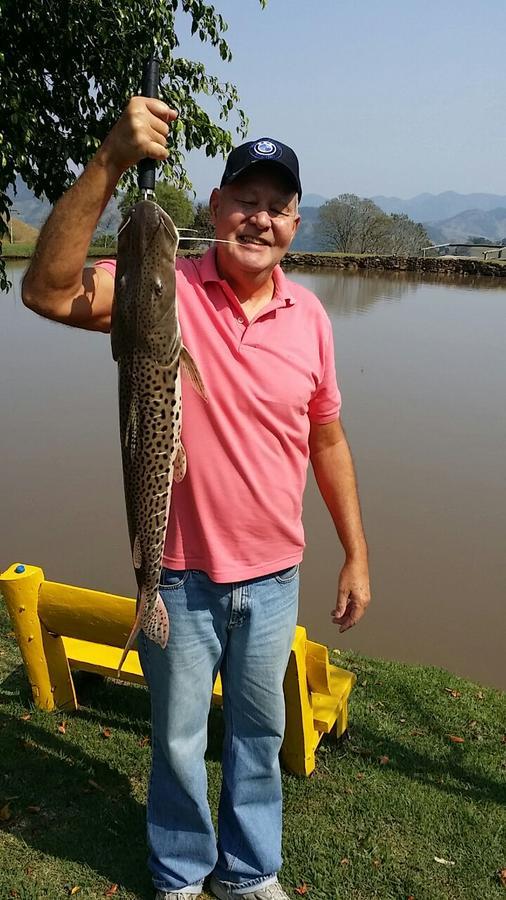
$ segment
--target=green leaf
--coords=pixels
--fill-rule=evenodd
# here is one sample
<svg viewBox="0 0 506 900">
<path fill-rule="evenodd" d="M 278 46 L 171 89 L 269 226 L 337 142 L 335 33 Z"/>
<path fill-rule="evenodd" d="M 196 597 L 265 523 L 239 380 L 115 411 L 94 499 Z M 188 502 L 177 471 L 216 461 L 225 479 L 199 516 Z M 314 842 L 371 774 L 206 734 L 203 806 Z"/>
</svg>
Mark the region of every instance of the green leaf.
<svg viewBox="0 0 506 900">
<path fill-rule="evenodd" d="M 141 0 L 94 0 L 85 4 L 78 0 L 49 3 L 45 0 L 26 0 L 20 16 L 18 0 L 3 0 L 0 21 L 0 74 L 4 128 L 0 177 L 0 208 L 8 211 L 7 194 L 19 174 L 38 198 L 45 195 L 53 204 L 75 179 L 73 166 L 86 166 L 132 96 L 139 93 L 144 62 L 156 46 L 160 61 L 160 96 L 179 111 L 178 124 L 172 127 L 168 161 L 158 170 L 178 188 L 191 188 L 185 168 L 185 152 L 203 146 L 208 156 L 224 155 L 231 149 L 233 132 L 243 138 L 246 120 L 238 105 L 238 95 L 234 84 L 220 82 L 200 61 L 177 57 L 178 39 L 175 29 L 175 15 L 189 17 L 192 34 L 216 47 L 218 59 L 229 61 L 232 55 L 224 36 L 228 26 L 214 6 L 199 0 L 154 0 L 149 5 Z M 198 97 L 203 93 L 215 104 L 212 116 L 201 107 Z M 126 174 L 122 186 L 133 185 L 136 173 Z M 232 117 L 232 130 L 217 123 Z M 5 286 L 3 263 L 0 259 L 0 279 Z"/>
</svg>

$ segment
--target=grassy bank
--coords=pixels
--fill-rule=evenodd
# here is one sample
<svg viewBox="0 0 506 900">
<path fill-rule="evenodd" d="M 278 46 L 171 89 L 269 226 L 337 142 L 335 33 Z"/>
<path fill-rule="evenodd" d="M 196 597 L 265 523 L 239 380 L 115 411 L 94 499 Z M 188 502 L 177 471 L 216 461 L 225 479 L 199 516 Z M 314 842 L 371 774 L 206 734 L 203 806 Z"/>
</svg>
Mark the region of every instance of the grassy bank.
<svg viewBox="0 0 506 900">
<path fill-rule="evenodd" d="M 312 900 L 444 900 L 491 900 L 505 896 L 498 872 L 506 866 L 505 817 L 505 694 L 475 685 L 437 669 L 407 666 L 344 653 L 335 659 L 357 672 L 358 682 L 351 699 L 351 740 L 339 746 L 328 740 L 319 750 L 317 770 L 309 780 L 284 775 L 285 816 L 283 882 L 291 899 L 304 895 Z M 149 767 L 149 699 L 146 689 L 82 676 L 78 682 L 79 712 L 69 717 L 35 711 L 4 607 L 0 599 L 0 897 L 28 900 L 74 896 L 88 900 L 112 896 L 135 900 L 153 897 L 145 862 L 144 807 Z M 211 711 L 207 760 L 211 806 L 216 811 L 220 782 L 221 711 Z"/>
<path fill-rule="evenodd" d="M 2 257 L 9 259 L 29 259 L 33 254 L 35 248 L 35 244 L 18 242 L 12 244 L 4 242 L 2 246 Z M 107 258 L 116 256 L 116 248 L 107 248 L 91 245 L 89 249 L 88 256 L 92 258 Z"/>
</svg>

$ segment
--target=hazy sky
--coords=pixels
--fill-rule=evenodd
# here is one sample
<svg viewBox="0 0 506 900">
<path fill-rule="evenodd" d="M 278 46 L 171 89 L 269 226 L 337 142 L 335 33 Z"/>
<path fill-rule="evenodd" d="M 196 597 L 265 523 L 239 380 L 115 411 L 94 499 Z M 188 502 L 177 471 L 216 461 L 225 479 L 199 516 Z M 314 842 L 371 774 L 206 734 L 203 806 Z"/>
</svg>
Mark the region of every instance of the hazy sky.
<svg viewBox="0 0 506 900">
<path fill-rule="evenodd" d="M 365 0 L 270 0 L 263 12 L 256 0 L 215 0 L 215 6 L 230 25 L 227 35 L 234 57 L 230 64 L 223 64 L 215 50 L 183 35 L 179 54 L 204 61 L 211 72 L 236 84 L 250 122 L 249 139 L 268 135 L 292 145 L 300 157 L 303 191 L 331 197 L 346 191 L 365 196 L 380 194 L 409 197 L 425 191 L 433 193 L 444 191 L 506 193 L 505 37 L 506 33 L 506 1 L 502 0 Z M 189 155 L 188 167 L 198 198 L 205 198 L 220 178 L 224 163 L 196 152 Z"/>
</svg>

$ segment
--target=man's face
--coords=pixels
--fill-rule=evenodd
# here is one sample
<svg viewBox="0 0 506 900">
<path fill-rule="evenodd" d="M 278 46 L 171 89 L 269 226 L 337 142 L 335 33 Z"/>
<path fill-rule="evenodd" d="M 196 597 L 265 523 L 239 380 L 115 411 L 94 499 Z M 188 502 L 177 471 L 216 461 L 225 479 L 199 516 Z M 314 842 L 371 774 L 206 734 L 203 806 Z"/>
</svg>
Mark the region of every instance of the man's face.
<svg viewBox="0 0 506 900">
<path fill-rule="evenodd" d="M 224 276 L 242 273 L 254 276 L 264 272 L 270 276 L 271 271 L 286 253 L 295 234 L 300 220 L 297 209 L 297 194 L 290 181 L 276 167 L 260 163 L 252 166 L 232 183 L 212 192 L 210 204 L 217 239 L 234 242 L 230 244 L 216 244 L 218 267 Z"/>
</svg>

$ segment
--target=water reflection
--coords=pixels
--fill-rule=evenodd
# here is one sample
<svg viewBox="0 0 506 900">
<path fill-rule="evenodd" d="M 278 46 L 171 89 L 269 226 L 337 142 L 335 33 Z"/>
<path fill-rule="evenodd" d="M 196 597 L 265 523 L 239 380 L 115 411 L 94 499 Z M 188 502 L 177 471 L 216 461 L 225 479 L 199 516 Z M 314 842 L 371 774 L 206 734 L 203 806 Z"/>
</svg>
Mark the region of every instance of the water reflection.
<svg viewBox="0 0 506 900">
<path fill-rule="evenodd" d="M 454 276 L 420 275 L 404 272 L 386 272 L 371 270 L 350 271 L 346 270 L 332 271 L 319 268 L 295 269 L 287 272 L 290 278 L 314 291 L 328 309 L 335 309 L 340 316 L 352 315 L 365 313 L 376 303 L 386 301 L 398 301 L 407 296 L 415 294 L 428 285 L 434 285 L 446 289 L 501 292 L 506 291 L 506 280 L 495 278 L 474 278 Z"/>
</svg>

